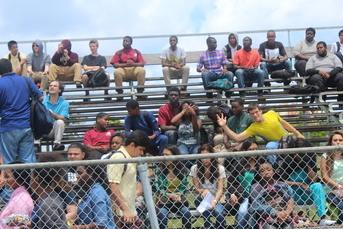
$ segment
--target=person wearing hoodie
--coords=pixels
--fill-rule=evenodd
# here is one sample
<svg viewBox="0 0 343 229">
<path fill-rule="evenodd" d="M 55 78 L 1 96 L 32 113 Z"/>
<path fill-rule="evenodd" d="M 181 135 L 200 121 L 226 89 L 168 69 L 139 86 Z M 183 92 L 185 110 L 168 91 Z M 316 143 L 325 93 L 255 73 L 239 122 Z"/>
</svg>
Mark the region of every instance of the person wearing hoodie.
<svg viewBox="0 0 343 229">
<path fill-rule="evenodd" d="M 28 55 L 27 58 L 27 70 L 28 76 L 29 76 L 35 80 L 37 79 L 41 81 L 42 89 L 46 89 L 48 85 L 48 77 L 49 67 L 51 63 L 51 59 L 49 55 L 43 52 L 43 43 L 39 40 L 37 40 L 32 43 L 32 50 L 33 52 Z"/>
<path fill-rule="evenodd" d="M 236 69 L 234 67 L 232 63 L 233 56 L 235 55 L 236 51 L 240 50 L 242 48 L 241 45 L 238 44 L 238 37 L 236 34 L 232 33 L 230 33 L 228 37 L 228 44 L 224 46 L 223 50 L 225 55 L 226 56 L 229 63 L 228 66 L 228 70 L 234 73 Z"/>
<path fill-rule="evenodd" d="M 55 53 L 52 58 L 52 63 L 49 70 L 49 77 L 48 75 L 49 82 L 56 80 L 58 77 L 60 81 L 61 80 L 74 81 L 77 87 L 81 89 L 81 66 L 79 62 L 78 54 L 71 51 L 72 45 L 70 41 L 66 39 L 61 41 L 58 46 L 58 50 Z"/>
</svg>

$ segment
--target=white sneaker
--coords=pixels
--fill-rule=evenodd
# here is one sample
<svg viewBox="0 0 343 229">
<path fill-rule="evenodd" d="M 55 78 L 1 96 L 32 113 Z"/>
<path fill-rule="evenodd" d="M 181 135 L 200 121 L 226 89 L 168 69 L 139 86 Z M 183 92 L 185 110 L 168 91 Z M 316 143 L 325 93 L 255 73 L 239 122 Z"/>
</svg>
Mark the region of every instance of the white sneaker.
<svg viewBox="0 0 343 229">
<path fill-rule="evenodd" d="M 320 226 L 331 226 L 335 224 L 336 222 L 336 221 L 328 219 L 321 219 L 319 223 Z"/>
</svg>

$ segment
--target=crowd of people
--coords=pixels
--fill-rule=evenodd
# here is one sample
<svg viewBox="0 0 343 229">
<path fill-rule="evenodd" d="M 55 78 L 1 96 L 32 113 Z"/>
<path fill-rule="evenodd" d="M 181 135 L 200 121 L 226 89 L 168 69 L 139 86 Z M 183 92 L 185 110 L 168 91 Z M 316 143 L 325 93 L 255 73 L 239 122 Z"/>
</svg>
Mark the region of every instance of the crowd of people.
<svg viewBox="0 0 343 229">
<path fill-rule="evenodd" d="M 311 224 L 306 216 L 294 214 L 294 205 L 314 204 L 319 225 L 343 224 L 343 198 L 342 152 L 320 155 L 320 165 L 316 166 L 317 155 L 309 152 L 305 154 L 240 157 L 162 162 L 153 167 L 154 178 L 153 183 L 157 215 L 160 228 L 167 228 L 170 212 L 180 215 L 183 227 L 188 229 L 192 227 L 190 199 L 185 196 L 192 190 L 195 196 L 194 205 L 199 206 L 208 200 L 208 206 L 201 212 L 205 228 L 227 228 L 226 215 L 235 215 L 236 228 L 292 228 L 294 224 Z M 264 113 L 258 104 L 249 104 L 245 112 L 243 99 L 233 99 L 230 105 L 214 105 L 207 108 L 207 117 L 213 122 L 208 130 L 204 128 L 197 105 L 189 100 L 180 101 L 181 94 L 187 90 L 189 68 L 186 64 L 186 52 L 177 46 L 178 37 L 170 36 L 170 47 L 161 53 L 162 70 L 166 85 L 168 102 L 159 107 L 157 121 L 151 112 L 141 111 L 139 101 L 144 99 L 143 87 L 138 88 L 139 98 L 127 101 L 123 132 L 111 129 L 108 114 L 101 112 L 97 114 L 94 127 L 86 132 L 82 143 L 71 143 L 67 150 L 68 160 L 73 161 L 97 159 L 127 159 L 144 156 L 147 151 L 150 155 L 168 156 L 194 154 L 209 154 L 219 151 L 248 151 L 261 148 L 278 150 L 286 140 L 288 148 L 308 147 L 312 146 L 301 133 L 272 109 Z M 110 164 L 106 166 L 79 166 L 66 169 L 48 168 L 38 168 L 33 170 L 13 169 L 1 171 L 0 182 L 0 202 L 3 206 L 0 215 L 0 228 L 30 227 L 35 228 L 140 228 L 143 224 L 146 209 L 142 203 L 142 186 L 134 163 L 124 164 Z M 78 55 L 71 51 L 71 42 L 64 39 L 51 59 L 43 50 L 42 42 L 36 40 L 32 45 L 33 53 L 26 56 L 18 51 L 17 43 L 13 41 L 7 43 L 11 54 L 0 60 L 0 148 L 2 164 L 36 163 L 32 131 L 30 127 L 30 98 L 34 97 L 42 101 L 54 121 L 53 128 L 47 137 L 54 138 L 54 151 L 65 150 L 62 142 L 65 126 L 69 116 L 69 102 L 62 97 L 64 87 L 60 80 L 74 81 L 77 87 L 108 86 L 110 77 L 105 71 L 107 59 L 97 53 L 98 42 L 92 39 L 89 44 L 91 52 L 80 64 Z M 258 51 L 251 48 L 252 39 L 246 36 L 241 47 L 235 34 L 230 34 L 223 51 L 217 49 L 216 38 L 207 37 L 208 49 L 200 56 L 197 71 L 201 72 L 204 88 L 222 89 L 229 98 L 234 76 L 240 88 L 250 87 L 257 81 L 260 95 L 268 75 L 276 71 L 293 74 L 292 68 L 282 43 L 275 41 L 275 31 L 267 31 L 267 41 L 261 44 Z M 322 92 L 329 86 L 341 90 L 343 86 L 342 62 L 339 56 L 343 46 L 343 30 L 339 32 L 340 42 L 331 47 L 333 52 L 328 52 L 326 43 L 314 41 L 315 29 L 307 28 L 305 40 L 295 47 L 295 68 L 301 76 L 309 76 L 307 83 L 317 85 Z M 127 36 L 123 40 L 123 49 L 116 52 L 111 61 L 115 69 L 115 82 L 118 95 L 123 93 L 122 82 L 126 80 L 137 80 L 139 86 L 144 85 L 145 75 L 143 54 L 132 48 L 132 38 Z M 329 138 L 328 145 L 343 145 L 343 132 L 335 131 Z M 338 219 L 331 219 L 328 211 L 327 202 L 339 209 Z M 170 80 L 176 77 L 183 79 L 180 87 L 171 86 Z M 33 81 L 19 75 L 30 76 Z M 265 143 L 258 146 L 259 140 Z"/>
</svg>

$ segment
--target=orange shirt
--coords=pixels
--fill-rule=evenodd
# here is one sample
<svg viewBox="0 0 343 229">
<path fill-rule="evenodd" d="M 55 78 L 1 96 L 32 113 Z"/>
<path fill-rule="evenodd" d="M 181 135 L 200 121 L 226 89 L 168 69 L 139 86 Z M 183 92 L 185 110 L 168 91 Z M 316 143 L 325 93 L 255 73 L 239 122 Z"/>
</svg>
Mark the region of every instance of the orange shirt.
<svg viewBox="0 0 343 229">
<path fill-rule="evenodd" d="M 233 64 L 236 65 L 244 67 L 254 68 L 258 67 L 258 66 L 260 62 L 260 56 L 256 49 L 252 49 L 252 50 L 248 52 L 243 49 L 239 49 L 235 54 L 233 60 Z"/>
</svg>

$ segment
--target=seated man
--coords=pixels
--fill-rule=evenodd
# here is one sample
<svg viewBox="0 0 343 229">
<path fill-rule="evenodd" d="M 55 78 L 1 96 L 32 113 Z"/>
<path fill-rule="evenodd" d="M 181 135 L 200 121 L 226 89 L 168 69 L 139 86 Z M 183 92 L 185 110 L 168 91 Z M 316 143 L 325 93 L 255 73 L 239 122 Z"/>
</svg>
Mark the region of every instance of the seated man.
<svg viewBox="0 0 343 229">
<path fill-rule="evenodd" d="M 82 68 L 84 71 L 82 75 L 82 82 L 84 87 L 92 87 L 97 86 L 93 85 L 90 81 L 91 79 L 100 68 L 105 69 L 106 69 L 107 65 L 106 58 L 103 56 L 98 54 L 98 50 L 99 44 L 97 40 L 92 40 L 89 42 L 89 46 L 91 53 L 83 58 L 82 63 L 81 61 Z M 103 84 L 105 85 L 98 85 L 99 86 L 109 86 L 110 80 L 108 75 L 107 80 L 108 81 Z M 108 90 L 107 93 L 105 94 L 108 94 Z"/>
<path fill-rule="evenodd" d="M 262 111 L 257 104 L 250 104 L 248 107 L 248 112 L 252 118 L 253 122 L 249 127 L 242 132 L 238 134 L 231 130 L 227 125 L 226 119 L 223 115 L 221 116 L 218 115 L 218 125 L 222 127 L 225 133 L 229 138 L 235 140 L 233 141 L 241 142 L 252 136 L 258 136 L 263 138 L 267 142 L 266 149 L 277 149 L 279 145 L 279 140 L 284 136 L 289 135 L 289 132 L 294 134 L 298 138 L 305 138 L 302 134 L 290 124 L 279 116 L 279 114 L 272 110 L 269 111 L 262 115 Z M 267 158 L 271 164 L 275 164 L 277 160 L 277 157 L 273 155 L 269 155 Z"/>
<path fill-rule="evenodd" d="M 228 122 L 227 124 L 230 129 L 234 132 L 238 134 L 243 132 L 244 131 L 250 126 L 253 121 L 251 117 L 248 113 L 244 111 L 244 103 L 242 99 L 238 98 L 237 99 L 231 100 L 231 102 L 230 103 L 233 115 L 229 118 L 228 117 Z"/>
<path fill-rule="evenodd" d="M 267 33 L 267 41 L 261 43 L 258 50 L 261 57 L 261 69 L 265 71 L 266 75 L 267 76 L 273 72 L 277 70 L 285 70 L 291 74 L 292 67 L 291 64 L 290 60 L 289 60 L 285 49 L 282 43 L 277 41 L 275 41 L 276 36 L 275 31 L 271 30 L 270 29 Z M 289 84 L 289 80 L 285 84 Z M 270 82 L 269 85 L 267 86 L 270 86 Z"/>
<path fill-rule="evenodd" d="M 163 150 L 168 143 L 168 137 L 160 133 L 156 120 L 151 112 L 146 111 L 142 112 L 140 111 L 139 104 L 136 100 L 129 100 L 126 105 L 126 108 L 129 114 L 125 118 L 125 130 L 126 136 L 130 135 L 132 131 L 139 130 L 143 131 L 147 135 L 149 139 L 154 152 L 151 153 L 155 155 L 157 154 L 162 155 Z"/>
<path fill-rule="evenodd" d="M 41 89 L 46 90 L 48 86 L 48 77 L 49 67 L 51 63 L 51 60 L 49 55 L 45 53 L 44 52 L 43 43 L 39 40 L 37 40 L 32 43 L 32 50 L 33 52 L 28 55 L 27 58 L 27 71 L 28 75 L 36 81 L 36 80 L 41 81 Z"/>
<path fill-rule="evenodd" d="M 65 122 L 69 117 L 69 102 L 65 100 L 62 96 L 63 91 L 65 87 L 59 81 L 55 80 L 49 84 L 49 95 L 45 96 L 43 103 L 50 112 L 51 116 L 55 119 L 54 123 L 53 128 L 47 137 L 54 137 L 54 143 L 53 150 L 64 150 L 65 146 L 61 142 L 64 133 L 65 127 Z"/>
<path fill-rule="evenodd" d="M 111 136 L 115 134 L 115 130 L 109 130 L 108 127 L 108 121 L 109 115 L 106 113 L 101 112 L 97 114 L 96 119 L 95 127 L 93 129 L 89 130 L 85 133 L 83 143 L 92 150 L 96 150 L 103 154 L 107 153 L 110 148 L 110 142 Z"/>
<path fill-rule="evenodd" d="M 268 163 L 264 163 L 259 166 L 258 172 L 261 178 L 259 182 L 254 184 L 251 188 L 250 197 L 251 204 L 249 207 L 250 218 L 249 223 L 250 228 L 255 228 L 259 225 L 262 226 L 258 228 L 277 229 L 275 228 L 289 229 L 293 228 L 293 224 L 292 215 L 294 207 L 294 201 L 292 198 L 292 192 L 289 186 L 285 183 L 275 180 L 275 174 L 272 165 Z"/>
<path fill-rule="evenodd" d="M 337 91 L 343 91 L 343 72 L 342 63 L 339 58 L 335 55 L 327 51 L 327 46 L 325 42 L 321 41 L 316 44 L 317 50 L 317 54 L 313 56 L 307 61 L 306 66 L 306 74 L 310 76 L 308 80 L 308 84 L 315 85 L 319 87 L 320 91 L 324 91 L 327 90 L 327 87 L 337 87 Z M 343 101 L 343 94 L 339 94 L 337 100 L 338 101 Z"/>
<path fill-rule="evenodd" d="M 197 68 L 197 72 L 201 72 L 204 87 L 205 91 L 214 87 L 210 85 L 214 83 L 211 83 L 220 79 L 224 79 L 227 80 L 227 84 L 231 84 L 233 87 L 233 73 L 227 70 L 227 66 L 228 62 L 222 50 L 216 50 L 217 46 L 217 42 L 215 38 L 209 36 L 206 41 L 208 48 L 206 51 L 201 54 Z M 213 97 L 213 93 L 209 92 L 205 94 L 209 98 Z M 231 93 L 228 91 L 225 92 L 226 97 L 229 97 Z M 230 88 L 223 87 L 224 90 Z M 215 89 L 220 89 L 216 86 Z"/>
<path fill-rule="evenodd" d="M 144 60 L 142 55 L 140 51 L 131 47 L 133 41 L 131 36 L 125 36 L 123 39 L 123 46 L 124 48 L 116 52 L 109 63 L 114 66 L 115 70 L 114 76 L 115 78 L 115 83 L 116 87 L 122 87 L 122 82 L 126 80 L 133 80 L 138 81 L 138 86 L 144 86 L 145 81 L 145 77 Z M 137 93 L 142 93 L 144 90 L 144 88 L 137 88 Z M 122 94 L 124 89 L 116 89 L 118 94 Z M 139 98 L 143 99 L 144 97 L 140 96 Z M 122 98 L 118 99 L 122 101 Z"/>
<path fill-rule="evenodd" d="M 336 42 L 331 45 L 331 53 L 333 53 L 337 55 L 343 64 L 343 29 L 341 30 L 340 30 L 338 34 L 339 36 L 339 41 Z"/>
<path fill-rule="evenodd" d="M 170 47 L 167 49 L 163 50 L 161 56 L 164 80 L 168 91 L 168 85 L 169 87 L 171 83 L 170 79 L 173 78 L 182 78 L 182 84 L 187 84 L 188 80 L 189 72 L 190 70 L 188 66 L 186 66 L 186 55 L 185 51 L 181 48 L 177 46 L 178 40 L 177 36 L 172 35 L 169 39 Z M 181 91 L 186 91 L 187 87 L 187 86 L 183 85 L 182 87 L 181 85 Z"/>
<path fill-rule="evenodd" d="M 317 42 L 314 40 L 315 34 L 316 33 L 315 29 L 310 27 L 306 29 L 305 33 L 306 35 L 305 40 L 302 41 L 295 46 L 294 49 L 293 53 L 296 60 L 294 66 L 300 76 L 305 76 L 305 70 L 306 64 L 310 57 L 316 54 L 316 46 Z"/>
<path fill-rule="evenodd" d="M 236 69 L 235 75 L 236 75 L 239 88 L 245 88 L 246 86 L 251 87 L 253 82 L 257 81 L 258 87 L 264 87 L 264 79 L 267 77 L 264 71 L 258 68 L 260 63 L 260 57 L 259 53 L 255 50 L 251 48 L 252 43 L 252 39 L 249 37 L 245 37 L 243 40 L 243 48 L 236 52 L 233 59 L 233 63 Z M 258 93 L 261 94 L 263 93 L 263 90 L 259 90 Z M 244 94 L 244 92 L 240 92 L 240 94 Z M 248 85 L 245 84 L 248 83 Z"/>
<path fill-rule="evenodd" d="M 16 74 L 26 76 L 27 74 L 27 66 L 26 55 L 23 53 L 19 52 L 17 42 L 13 40 L 12 40 L 8 42 L 8 50 L 11 52 L 7 55 L 3 57 L 11 62 L 13 70 Z"/>
<path fill-rule="evenodd" d="M 172 118 L 180 112 L 181 110 L 179 99 L 180 97 L 180 92 L 179 88 L 175 87 L 171 87 L 168 91 L 168 98 L 169 102 L 163 105 L 159 108 L 158 119 L 158 124 L 163 134 L 164 133 L 168 138 L 168 143 L 171 144 L 176 144 L 177 140 L 177 127 L 171 123 Z"/>
<path fill-rule="evenodd" d="M 52 58 L 52 63 L 49 70 L 49 82 L 53 81 L 57 79 L 62 80 L 74 81 L 77 87 L 81 89 L 81 66 L 79 62 L 78 56 L 79 55 L 71 51 L 72 44 L 71 44 L 70 40 L 62 40 L 60 44 L 58 45 L 58 49 L 55 53 Z"/>
</svg>

